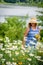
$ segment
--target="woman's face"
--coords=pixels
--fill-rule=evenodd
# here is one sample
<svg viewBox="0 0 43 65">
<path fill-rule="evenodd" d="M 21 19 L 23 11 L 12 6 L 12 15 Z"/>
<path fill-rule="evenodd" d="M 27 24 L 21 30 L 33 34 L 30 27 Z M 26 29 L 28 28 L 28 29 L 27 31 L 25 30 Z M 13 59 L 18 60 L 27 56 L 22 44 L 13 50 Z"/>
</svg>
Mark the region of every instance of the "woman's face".
<svg viewBox="0 0 43 65">
<path fill-rule="evenodd" d="M 34 27 L 36 26 L 36 23 L 31 23 L 31 26 Z"/>
</svg>

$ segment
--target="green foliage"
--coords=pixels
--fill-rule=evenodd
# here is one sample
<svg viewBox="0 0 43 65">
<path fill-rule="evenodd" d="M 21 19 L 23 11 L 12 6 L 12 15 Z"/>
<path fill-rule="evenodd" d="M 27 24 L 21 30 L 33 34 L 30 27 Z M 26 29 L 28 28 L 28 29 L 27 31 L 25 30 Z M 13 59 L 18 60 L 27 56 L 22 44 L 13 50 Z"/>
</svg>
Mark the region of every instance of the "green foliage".
<svg viewBox="0 0 43 65">
<path fill-rule="evenodd" d="M 41 19 L 41 23 L 39 23 L 39 26 L 43 26 L 43 16 L 37 16 L 40 21 Z M 41 38 L 42 43 L 43 41 L 43 28 L 40 32 Z M 43 15 L 43 12 L 41 12 L 42 13 Z M 40 11 L 39 10 L 39 12 L 40 12 Z"/>
<path fill-rule="evenodd" d="M 13 39 L 14 40 L 18 40 L 18 39 L 22 40 L 23 39 L 23 35 L 26 27 L 26 22 L 24 21 L 19 17 L 11 17 L 13 18 L 9 18 L 5 19 L 7 20 L 7 23 L 4 23 L 0 24 L 0 34 L 2 37 L 5 36 L 3 37 L 8 36 L 12 42 Z"/>
<path fill-rule="evenodd" d="M 0 36 L 4 37 L 6 32 L 7 32 L 8 28 L 8 27 L 7 23 L 0 23 Z"/>
<path fill-rule="evenodd" d="M 21 2 L 30 3 L 35 2 L 36 3 L 41 2 L 42 4 L 43 0 L 0 0 L 0 2 L 4 2 L 3 1 L 12 3 Z"/>
<path fill-rule="evenodd" d="M 42 43 L 43 41 L 43 30 L 41 30 L 40 32 L 41 38 Z"/>
<path fill-rule="evenodd" d="M 43 20 L 43 16 L 38 16 L 38 17 L 42 22 Z M 43 15 L 43 12 L 39 12 L 42 13 Z"/>
<path fill-rule="evenodd" d="M 19 5 L 20 5 L 24 6 L 22 5 L 26 6 L 26 5 L 30 6 L 34 6 L 43 7 L 43 0 L 0 0 L 1 5 L 3 3 L 4 5 L 6 1 L 6 4 L 11 3 L 15 3 Z"/>
<path fill-rule="evenodd" d="M 17 0 L 4 0 L 5 2 L 12 3 L 16 3 Z"/>
<path fill-rule="evenodd" d="M 0 0 L 0 2 L 4 2 L 4 0 Z"/>
</svg>

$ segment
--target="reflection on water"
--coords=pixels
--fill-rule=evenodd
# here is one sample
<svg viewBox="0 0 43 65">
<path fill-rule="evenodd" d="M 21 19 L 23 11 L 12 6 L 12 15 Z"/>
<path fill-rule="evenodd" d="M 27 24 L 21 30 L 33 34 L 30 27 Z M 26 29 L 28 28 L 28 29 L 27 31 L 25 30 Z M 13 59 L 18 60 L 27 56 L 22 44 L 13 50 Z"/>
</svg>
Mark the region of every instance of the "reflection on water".
<svg viewBox="0 0 43 65">
<path fill-rule="evenodd" d="M 2 20 L 2 23 L 5 19 L 5 17 L 12 16 L 24 16 L 28 15 L 30 17 L 36 17 L 36 15 L 43 15 L 43 14 L 42 14 L 39 12 L 37 11 L 43 11 L 43 8 L 34 7 L 30 7 L 26 6 L 28 7 L 24 6 L 12 6 L 14 7 L 6 8 L 2 8 L 1 6 L 0 11 L 0 23 Z"/>
</svg>

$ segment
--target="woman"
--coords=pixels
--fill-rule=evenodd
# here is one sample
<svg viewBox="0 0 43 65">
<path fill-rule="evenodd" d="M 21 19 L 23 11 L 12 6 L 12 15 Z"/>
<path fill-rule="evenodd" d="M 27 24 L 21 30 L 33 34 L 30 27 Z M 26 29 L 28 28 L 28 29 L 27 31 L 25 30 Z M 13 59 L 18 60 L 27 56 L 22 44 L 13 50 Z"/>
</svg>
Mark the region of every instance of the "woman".
<svg viewBox="0 0 43 65">
<path fill-rule="evenodd" d="M 30 47 L 34 46 L 35 47 L 38 39 L 40 38 L 39 34 L 40 32 L 39 31 L 39 27 L 37 26 L 37 22 L 36 18 L 32 18 L 28 24 L 28 28 L 27 26 L 25 33 L 24 34 L 23 43 L 23 47 L 26 43 L 26 46 L 32 46 Z M 37 35 L 37 36 L 36 37 L 36 35 Z"/>
</svg>

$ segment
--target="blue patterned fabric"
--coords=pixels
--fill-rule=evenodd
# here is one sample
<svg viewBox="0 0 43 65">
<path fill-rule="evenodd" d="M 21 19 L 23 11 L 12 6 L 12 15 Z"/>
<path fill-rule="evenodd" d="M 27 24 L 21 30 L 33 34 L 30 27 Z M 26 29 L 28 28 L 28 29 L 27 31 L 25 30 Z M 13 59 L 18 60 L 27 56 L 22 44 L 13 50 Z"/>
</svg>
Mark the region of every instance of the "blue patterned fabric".
<svg viewBox="0 0 43 65">
<path fill-rule="evenodd" d="M 27 45 L 33 46 L 34 45 L 35 46 L 37 42 L 36 38 L 35 37 L 36 34 L 39 34 L 39 28 L 37 26 L 36 30 L 32 30 L 32 28 L 30 28 L 30 30 L 27 35 L 26 45 L 29 46 Z"/>
</svg>

